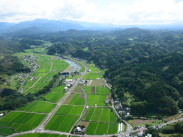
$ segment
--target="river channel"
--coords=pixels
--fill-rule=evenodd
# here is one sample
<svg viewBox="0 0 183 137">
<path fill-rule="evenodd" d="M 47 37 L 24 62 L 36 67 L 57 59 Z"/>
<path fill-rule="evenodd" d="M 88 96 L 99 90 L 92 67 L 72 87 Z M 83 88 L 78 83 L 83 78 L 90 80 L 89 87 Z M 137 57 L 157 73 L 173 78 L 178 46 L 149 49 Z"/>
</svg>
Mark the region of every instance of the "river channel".
<svg viewBox="0 0 183 137">
<path fill-rule="evenodd" d="M 66 62 L 71 66 L 67 68 L 69 69 L 64 70 L 67 71 L 72 72 L 79 71 L 81 68 L 79 65 L 72 61 L 68 59 L 63 58 L 58 56 L 55 56 L 58 58 Z"/>
</svg>

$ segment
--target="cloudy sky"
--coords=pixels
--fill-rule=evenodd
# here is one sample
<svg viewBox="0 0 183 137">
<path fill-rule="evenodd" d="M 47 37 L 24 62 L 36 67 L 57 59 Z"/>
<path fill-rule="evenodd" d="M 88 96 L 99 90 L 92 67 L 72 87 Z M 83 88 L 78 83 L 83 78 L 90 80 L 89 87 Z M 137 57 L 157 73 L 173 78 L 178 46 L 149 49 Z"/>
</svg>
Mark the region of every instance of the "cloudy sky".
<svg viewBox="0 0 183 137">
<path fill-rule="evenodd" d="M 155 24 L 167 24 L 176 23 L 183 24 L 183 0 L 0 0 L 0 22 L 13 22 L 17 23 L 23 21 L 27 21 L 37 19 L 43 19 L 58 20 L 65 19 L 81 21 L 92 22 L 105 23 L 109 23 L 122 25 L 126 25 Z"/>
</svg>

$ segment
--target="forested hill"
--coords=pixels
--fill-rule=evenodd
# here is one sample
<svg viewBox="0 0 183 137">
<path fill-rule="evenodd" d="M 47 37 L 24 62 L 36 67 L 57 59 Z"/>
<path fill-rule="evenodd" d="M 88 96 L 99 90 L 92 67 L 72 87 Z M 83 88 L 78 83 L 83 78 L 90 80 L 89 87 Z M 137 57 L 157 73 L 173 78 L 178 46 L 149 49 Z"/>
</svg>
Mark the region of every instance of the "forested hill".
<svg viewBox="0 0 183 137">
<path fill-rule="evenodd" d="M 129 93 L 135 96 L 135 100 L 131 101 L 131 107 L 135 110 L 140 113 L 144 113 L 148 111 L 154 111 L 169 114 L 177 112 L 177 107 L 176 103 L 183 94 L 183 54 L 174 53 L 172 54 L 168 54 L 163 56 L 141 57 L 130 62 L 131 63 L 121 65 L 119 64 L 113 66 L 106 71 L 105 75 L 111 82 L 113 86 L 112 92 L 114 98 L 119 98 L 124 101 L 126 101 L 124 94 Z"/>
</svg>

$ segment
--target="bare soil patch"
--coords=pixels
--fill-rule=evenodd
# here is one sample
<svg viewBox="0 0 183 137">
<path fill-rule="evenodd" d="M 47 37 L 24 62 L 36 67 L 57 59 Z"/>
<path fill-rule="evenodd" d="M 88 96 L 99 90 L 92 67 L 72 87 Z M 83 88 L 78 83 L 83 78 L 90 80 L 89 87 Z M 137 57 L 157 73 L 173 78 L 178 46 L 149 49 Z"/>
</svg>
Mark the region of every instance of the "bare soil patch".
<svg viewBox="0 0 183 137">
<path fill-rule="evenodd" d="M 178 118 L 183 114 L 175 114 L 177 115 L 170 116 L 165 118 L 164 120 L 166 121 L 170 121 L 174 119 Z"/>
<path fill-rule="evenodd" d="M 63 103 L 64 104 L 68 104 L 70 101 L 74 96 L 74 94 L 70 94 Z"/>
<path fill-rule="evenodd" d="M 98 80 L 93 80 L 91 84 L 91 86 L 103 86 L 104 84 L 104 82 L 100 79 Z"/>
<path fill-rule="evenodd" d="M 85 127 L 86 129 L 89 124 L 89 122 L 81 121 L 77 124 L 81 126 L 84 125 Z"/>
<path fill-rule="evenodd" d="M 111 95 L 107 95 L 107 99 L 111 100 L 109 99 L 111 99 Z"/>
<path fill-rule="evenodd" d="M 84 98 L 85 96 L 84 95 L 80 95 L 79 98 Z"/>
<path fill-rule="evenodd" d="M 95 87 L 91 87 L 91 94 L 95 94 Z"/>
<path fill-rule="evenodd" d="M 83 119 L 85 119 L 89 111 L 87 109 L 83 117 Z"/>
<path fill-rule="evenodd" d="M 74 88 L 74 89 L 72 93 L 80 94 L 84 94 L 84 92 L 82 88 L 78 85 Z"/>
<path fill-rule="evenodd" d="M 133 121 L 134 126 L 141 124 L 145 124 L 150 123 L 154 121 L 158 121 L 154 119 L 155 120 L 146 120 L 136 119 L 134 120 Z"/>
</svg>

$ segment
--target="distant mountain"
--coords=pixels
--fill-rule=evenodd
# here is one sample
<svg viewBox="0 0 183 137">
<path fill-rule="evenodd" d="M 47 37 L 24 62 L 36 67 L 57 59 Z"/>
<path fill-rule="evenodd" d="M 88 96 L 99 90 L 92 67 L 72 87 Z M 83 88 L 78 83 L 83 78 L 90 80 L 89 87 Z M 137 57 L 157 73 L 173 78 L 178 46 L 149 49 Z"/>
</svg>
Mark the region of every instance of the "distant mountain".
<svg viewBox="0 0 183 137">
<path fill-rule="evenodd" d="M 1 22 L 0 23 L 0 33 L 2 33 L 7 29 L 15 25 L 15 23 Z"/>
<path fill-rule="evenodd" d="M 13 32 L 1 34 L 3 36 L 11 37 L 16 36 L 17 37 L 18 36 L 29 35 L 36 34 L 40 34 L 44 33 L 44 34 L 48 32 L 46 31 L 45 31 L 35 26 L 27 28 L 26 28 Z"/>
<path fill-rule="evenodd" d="M 5 31 L 3 32 L 8 33 L 18 31 L 22 29 L 29 28 L 35 26 L 38 28 L 39 28 L 44 31 L 65 31 L 71 29 L 81 30 L 85 28 L 84 27 L 80 25 L 76 24 L 67 23 L 59 21 L 52 20 L 40 19 L 35 19 L 37 20 L 29 21 L 21 22 L 9 28 Z"/>
</svg>

